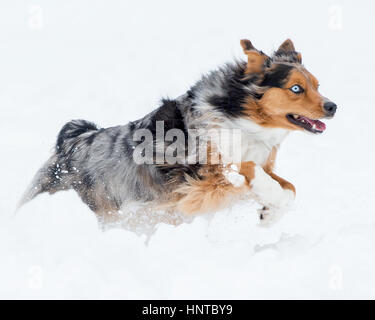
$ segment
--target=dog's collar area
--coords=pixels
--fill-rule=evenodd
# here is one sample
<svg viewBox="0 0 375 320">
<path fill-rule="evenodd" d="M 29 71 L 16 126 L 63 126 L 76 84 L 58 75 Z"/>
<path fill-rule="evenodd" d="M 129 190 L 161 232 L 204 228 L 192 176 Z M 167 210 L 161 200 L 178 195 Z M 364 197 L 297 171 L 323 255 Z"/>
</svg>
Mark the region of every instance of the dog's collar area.
<svg viewBox="0 0 375 320">
<path fill-rule="evenodd" d="M 314 133 L 322 133 L 325 131 L 326 127 L 325 123 L 321 122 L 323 121 L 311 119 L 307 117 L 298 115 L 296 114 L 289 114 L 285 117 L 292 123 L 300 127 L 301 127 L 307 131 Z"/>
</svg>

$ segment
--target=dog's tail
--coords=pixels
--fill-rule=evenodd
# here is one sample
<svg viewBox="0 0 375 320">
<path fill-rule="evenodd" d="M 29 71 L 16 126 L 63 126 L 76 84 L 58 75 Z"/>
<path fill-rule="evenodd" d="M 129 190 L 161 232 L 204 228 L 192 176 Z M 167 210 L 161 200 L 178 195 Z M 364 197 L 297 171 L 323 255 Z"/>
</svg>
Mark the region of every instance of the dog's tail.
<svg viewBox="0 0 375 320">
<path fill-rule="evenodd" d="M 60 132 L 59 132 L 56 144 L 56 153 L 58 154 L 62 152 L 66 149 L 66 145 L 71 143 L 73 138 L 74 140 L 81 135 L 91 131 L 95 131 L 99 130 L 96 124 L 85 120 L 72 120 L 64 125 Z"/>
<path fill-rule="evenodd" d="M 50 158 L 37 172 L 34 177 L 32 181 L 24 193 L 22 197 L 17 206 L 17 210 L 26 203 L 33 199 L 38 195 L 44 192 L 48 192 L 48 191 L 52 190 L 52 186 L 54 182 L 53 175 L 54 169 L 57 163 L 57 157 L 54 153 Z"/>
<path fill-rule="evenodd" d="M 65 168 L 66 164 L 66 160 L 69 155 L 75 142 L 80 135 L 92 131 L 96 131 L 99 129 L 95 124 L 85 120 L 72 120 L 64 125 L 58 135 L 54 153 L 43 166 L 39 169 L 17 206 L 17 210 L 23 205 L 33 199 L 38 195 L 45 192 L 54 193 L 61 190 L 65 190 L 71 187 L 64 178 L 66 175 Z"/>
</svg>

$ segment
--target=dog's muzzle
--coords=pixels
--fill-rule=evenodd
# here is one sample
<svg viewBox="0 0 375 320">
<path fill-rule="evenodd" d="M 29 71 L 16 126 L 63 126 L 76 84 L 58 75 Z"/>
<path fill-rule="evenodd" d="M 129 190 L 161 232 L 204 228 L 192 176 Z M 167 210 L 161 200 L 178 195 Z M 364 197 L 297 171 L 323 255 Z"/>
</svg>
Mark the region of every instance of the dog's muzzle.
<svg viewBox="0 0 375 320">
<path fill-rule="evenodd" d="M 323 108 L 327 117 L 331 117 L 330 118 L 334 116 L 337 110 L 337 106 L 334 102 L 330 101 L 326 101 L 323 106 Z"/>
</svg>

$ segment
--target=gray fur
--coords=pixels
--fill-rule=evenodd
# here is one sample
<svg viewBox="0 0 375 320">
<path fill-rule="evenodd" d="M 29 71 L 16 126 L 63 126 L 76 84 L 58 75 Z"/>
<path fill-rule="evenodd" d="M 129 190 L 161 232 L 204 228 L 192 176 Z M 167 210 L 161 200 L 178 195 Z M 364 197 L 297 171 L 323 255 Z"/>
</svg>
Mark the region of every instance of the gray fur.
<svg viewBox="0 0 375 320">
<path fill-rule="evenodd" d="M 163 100 L 161 107 L 139 120 L 125 125 L 102 129 L 97 128 L 94 124 L 84 120 L 74 120 L 67 123 L 59 133 L 54 153 L 46 163 L 37 173 L 31 185 L 20 202 L 21 205 L 43 192 L 54 193 L 58 191 L 72 189 L 76 190 L 84 202 L 94 211 L 98 213 L 118 211 L 125 202 L 161 202 L 168 199 L 173 192 L 178 186 L 186 181 L 186 175 L 198 178 L 199 165 L 177 164 L 173 166 L 169 165 L 141 165 L 134 162 L 133 151 L 140 142 L 133 141 L 133 134 L 138 129 L 149 129 L 151 133 L 155 131 L 155 122 L 163 120 L 166 124 L 166 131 L 171 128 L 177 128 L 183 131 L 187 137 L 187 130 L 191 128 L 205 128 L 210 122 L 211 118 L 220 118 L 224 119 L 241 117 L 241 107 L 243 99 L 250 96 L 256 99 L 257 95 L 261 94 L 267 89 L 259 87 L 261 79 L 256 77 L 250 78 L 244 76 L 245 63 L 229 64 L 205 76 L 184 95 L 175 100 Z"/>
</svg>

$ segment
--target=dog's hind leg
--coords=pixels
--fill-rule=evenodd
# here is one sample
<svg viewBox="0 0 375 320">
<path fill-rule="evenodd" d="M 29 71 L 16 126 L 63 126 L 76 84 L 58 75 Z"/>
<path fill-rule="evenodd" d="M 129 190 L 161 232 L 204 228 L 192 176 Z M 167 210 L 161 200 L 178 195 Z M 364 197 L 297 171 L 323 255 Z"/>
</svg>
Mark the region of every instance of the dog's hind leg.
<svg viewBox="0 0 375 320">
<path fill-rule="evenodd" d="M 233 175 L 232 176 L 228 169 L 227 175 L 225 169 L 221 166 L 208 166 L 212 169 L 208 169 L 201 179 L 194 179 L 187 176 L 187 183 L 177 189 L 176 193 L 177 197 L 175 208 L 178 211 L 188 215 L 213 212 L 229 206 L 234 200 L 240 197 L 249 190 L 242 175 L 242 181 L 238 180 L 239 173 Z"/>
</svg>

